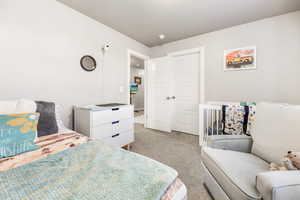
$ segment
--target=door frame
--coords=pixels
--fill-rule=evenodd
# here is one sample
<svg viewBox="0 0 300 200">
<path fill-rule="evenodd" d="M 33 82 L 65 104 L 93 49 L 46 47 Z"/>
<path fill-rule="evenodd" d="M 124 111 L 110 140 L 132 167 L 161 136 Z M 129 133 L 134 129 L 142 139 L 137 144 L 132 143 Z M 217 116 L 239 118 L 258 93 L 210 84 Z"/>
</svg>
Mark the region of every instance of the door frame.
<svg viewBox="0 0 300 200">
<path fill-rule="evenodd" d="M 127 77 L 127 99 L 127 104 L 130 104 L 130 88 L 131 70 L 131 56 L 134 56 L 144 60 L 144 100 L 144 115 L 145 119 L 144 123 L 144 127 L 147 127 L 148 123 L 147 117 L 148 109 L 148 61 L 150 58 L 150 57 L 146 55 L 136 51 L 129 49 L 127 49 L 127 72 L 128 70 Z"/>
</svg>

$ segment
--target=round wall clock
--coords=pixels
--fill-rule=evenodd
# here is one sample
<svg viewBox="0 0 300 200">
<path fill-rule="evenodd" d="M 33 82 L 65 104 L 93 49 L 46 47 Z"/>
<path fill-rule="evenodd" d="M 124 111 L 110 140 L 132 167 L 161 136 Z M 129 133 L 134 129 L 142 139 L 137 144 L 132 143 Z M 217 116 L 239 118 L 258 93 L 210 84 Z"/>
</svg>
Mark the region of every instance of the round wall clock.
<svg viewBox="0 0 300 200">
<path fill-rule="evenodd" d="M 92 56 L 86 55 L 87 56 L 83 56 L 80 61 L 81 66 L 84 70 L 89 71 L 94 71 L 96 68 L 96 61 Z"/>
</svg>

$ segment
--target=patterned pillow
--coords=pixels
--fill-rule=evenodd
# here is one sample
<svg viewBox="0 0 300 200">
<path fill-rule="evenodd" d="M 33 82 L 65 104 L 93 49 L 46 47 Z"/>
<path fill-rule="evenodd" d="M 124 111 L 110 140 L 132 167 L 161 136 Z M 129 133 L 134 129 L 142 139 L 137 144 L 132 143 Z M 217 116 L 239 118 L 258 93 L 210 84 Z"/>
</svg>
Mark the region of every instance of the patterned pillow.
<svg viewBox="0 0 300 200">
<path fill-rule="evenodd" d="M 0 115 L 0 158 L 8 157 L 16 155 L 21 153 L 35 150 L 39 148 L 38 146 L 34 144 L 34 140 L 36 139 L 37 135 L 37 126 L 39 117 L 39 113 L 27 113 L 25 114 L 18 114 Z"/>
</svg>

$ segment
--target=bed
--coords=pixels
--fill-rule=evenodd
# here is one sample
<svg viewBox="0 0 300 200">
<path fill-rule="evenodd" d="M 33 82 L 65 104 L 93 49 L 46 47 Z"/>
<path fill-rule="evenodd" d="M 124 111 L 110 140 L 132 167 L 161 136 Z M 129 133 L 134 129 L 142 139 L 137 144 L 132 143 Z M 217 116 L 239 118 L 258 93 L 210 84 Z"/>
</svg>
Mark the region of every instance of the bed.
<svg viewBox="0 0 300 200">
<path fill-rule="evenodd" d="M 11 157 L 0 159 L 0 187 L 1 191 L 0 199 L 69 199 L 123 199 L 127 199 L 131 200 L 139 198 L 142 199 L 165 200 L 187 200 L 187 191 L 185 186 L 177 176 L 177 172 L 170 168 L 146 157 L 104 144 L 100 141 L 95 142 L 80 134 L 71 131 L 67 133 L 55 134 L 38 138 L 36 144 L 41 147 L 34 151 L 28 152 Z M 131 168 L 137 169 L 139 160 L 146 165 L 152 166 L 159 166 L 150 179 L 158 184 L 147 184 L 147 173 L 154 173 L 150 171 L 145 170 L 145 176 L 131 174 L 137 179 L 146 179 L 135 182 L 121 182 L 125 175 L 132 172 Z M 85 179 L 92 179 L 96 177 L 105 177 L 105 174 L 111 174 L 111 165 L 114 171 L 118 170 L 120 166 L 126 168 L 123 172 L 119 186 L 119 181 L 110 181 L 117 186 L 115 187 L 106 182 L 97 184 L 94 182 L 101 182 L 100 178 L 92 181 Z M 93 197 L 93 194 L 88 194 L 86 190 L 92 187 L 100 187 L 96 189 L 99 195 Z M 107 172 L 97 176 L 98 165 L 95 169 L 95 160 L 99 163 L 100 158 L 102 171 Z M 89 151 L 94 148 L 108 157 L 98 158 L 99 152 L 97 152 L 93 155 L 94 151 L 86 152 L 81 149 L 85 149 Z M 73 161 L 77 159 L 80 159 L 80 165 L 75 165 Z M 95 170 L 95 176 L 90 174 Z M 106 180 L 117 178 L 113 176 Z M 166 182 L 160 185 L 160 181 Z M 141 195 L 140 198 L 133 195 Z M 159 177 L 154 177 L 160 173 Z M 86 185 L 87 181 L 89 185 Z M 112 195 L 111 193 L 117 193 Z M 117 167 L 113 166 L 120 165 Z M 88 192 L 93 193 L 93 191 Z"/>
</svg>

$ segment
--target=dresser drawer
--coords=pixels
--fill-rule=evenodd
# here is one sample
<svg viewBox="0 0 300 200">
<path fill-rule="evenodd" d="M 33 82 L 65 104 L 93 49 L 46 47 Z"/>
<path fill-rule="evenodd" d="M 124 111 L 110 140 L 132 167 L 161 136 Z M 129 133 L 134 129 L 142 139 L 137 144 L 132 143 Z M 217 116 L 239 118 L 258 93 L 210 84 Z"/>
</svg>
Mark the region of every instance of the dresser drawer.
<svg viewBox="0 0 300 200">
<path fill-rule="evenodd" d="M 133 130 L 127 132 L 125 132 L 118 134 L 113 135 L 113 136 L 102 139 L 105 142 L 112 145 L 119 147 L 121 147 L 131 143 L 134 141 L 134 137 Z"/>
<path fill-rule="evenodd" d="M 119 123 L 119 132 L 125 132 L 131 130 L 135 129 L 134 128 L 134 118 L 130 118 L 128 119 L 120 120 Z"/>
<path fill-rule="evenodd" d="M 96 126 L 100 124 L 109 123 L 115 121 L 117 121 L 123 119 L 133 118 L 133 107 L 131 106 L 123 106 L 125 107 L 121 107 L 113 108 L 108 110 L 96 111 L 92 112 L 92 121 L 94 126 Z"/>
<path fill-rule="evenodd" d="M 101 139 L 109 137 L 113 135 L 113 131 L 112 124 L 110 123 L 105 123 L 107 124 L 102 124 L 96 127 L 93 127 L 91 131 L 92 133 L 91 135 L 93 139 Z"/>
<path fill-rule="evenodd" d="M 120 120 L 109 123 L 101 124 L 97 126 L 92 128 L 92 137 L 97 139 L 106 138 L 119 133 L 128 131 L 134 129 L 133 124 L 134 124 L 134 120 L 133 118 L 129 118 L 129 119 Z"/>
</svg>

